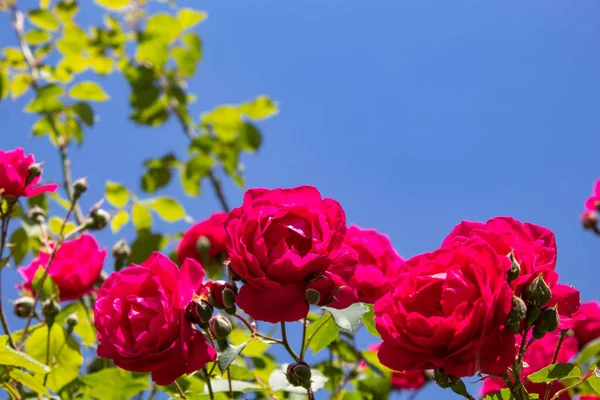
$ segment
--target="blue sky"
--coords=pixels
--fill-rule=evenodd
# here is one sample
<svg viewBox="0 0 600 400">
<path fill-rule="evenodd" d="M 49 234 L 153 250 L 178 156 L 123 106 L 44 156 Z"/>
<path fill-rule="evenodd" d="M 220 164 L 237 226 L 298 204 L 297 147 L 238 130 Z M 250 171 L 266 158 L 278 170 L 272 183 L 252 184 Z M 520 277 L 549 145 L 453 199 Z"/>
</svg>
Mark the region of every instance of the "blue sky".
<svg viewBox="0 0 600 400">
<path fill-rule="evenodd" d="M 407 257 L 436 248 L 452 227 L 463 219 L 484 220 L 502 214 L 550 227 L 557 235 L 561 280 L 580 289 L 585 301 L 597 296 L 599 239 L 581 229 L 578 219 L 583 203 L 599 173 L 595 154 L 600 144 L 600 56 L 598 49 L 600 3 L 588 0 L 574 2 L 548 1 L 351 1 L 340 0 L 283 2 L 259 0 L 231 2 L 203 1 L 210 18 L 198 28 L 204 40 L 204 61 L 190 87 L 199 96 L 194 115 L 223 103 L 238 103 L 266 93 L 280 103 L 280 115 L 260 124 L 265 142 L 257 155 L 245 157 L 247 186 L 280 187 L 310 184 L 318 187 L 325 196 L 336 198 L 345 208 L 349 222 L 377 229 L 389 235 L 400 254 Z M 142 160 L 172 151 L 182 155 L 187 141 L 174 122 L 157 129 L 136 127 L 127 120 L 128 90 L 122 78 L 112 77 L 101 81 L 113 100 L 95 107 L 102 120 L 86 134 L 86 144 L 71 151 L 75 176 L 89 176 L 88 206 L 101 197 L 107 178 L 138 189 Z M 31 139 L 30 128 L 35 119 L 20 112 L 27 99 L 0 103 L 1 143 L 3 150 L 22 146 L 45 162 L 45 180 L 61 180 L 57 152 L 43 139 Z M 219 208 L 207 184 L 201 199 L 184 199 L 188 213 L 199 219 Z M 14 45 L 14 37 L 6 15 L 0 15 L 0 46 Z M 239 204 L 243 191 L 227 183 L 226 194 L 232 204 Z M 99 20 L 88 4 L 79 15 L 81 23 Z M 6 294 L 16 282 L 14 271 L 7 271 L 9 277 L 2 282 Z M 108 233 L 98 237 L 109 249 L 116 239 Z M 176 184 L 166 190 L 166 194 L 183 197 Z M 427 391 L 422 398 L 440 398 L 437 392 Z M 184 229 L 183 224 L 168 229 Z M 38 2 L 22 1 L 24 6 Z M 197 3 L 181 1 L 182 6 Z"/>
</svg>

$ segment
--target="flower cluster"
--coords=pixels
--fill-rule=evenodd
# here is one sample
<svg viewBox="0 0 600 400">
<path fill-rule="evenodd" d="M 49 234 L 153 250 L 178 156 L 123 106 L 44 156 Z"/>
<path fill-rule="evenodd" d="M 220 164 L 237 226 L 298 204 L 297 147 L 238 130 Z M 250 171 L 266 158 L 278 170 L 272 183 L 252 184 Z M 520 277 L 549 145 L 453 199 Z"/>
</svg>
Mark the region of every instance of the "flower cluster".
<svg viewBox="0 0 600 400">
<path fill-rule="evenodd" d="M 34 197 L 43 193 L 53 192 L 59 187 L 56 184 L 38 185 L 41 179 L 42 170 L 40 164 L 36 164 L 33 155 L 25 156 L 23 148 L 19 148 L 9 151 L 4 151 L 0 150 L 0 196 L 5 197 Z"/>
</svg>

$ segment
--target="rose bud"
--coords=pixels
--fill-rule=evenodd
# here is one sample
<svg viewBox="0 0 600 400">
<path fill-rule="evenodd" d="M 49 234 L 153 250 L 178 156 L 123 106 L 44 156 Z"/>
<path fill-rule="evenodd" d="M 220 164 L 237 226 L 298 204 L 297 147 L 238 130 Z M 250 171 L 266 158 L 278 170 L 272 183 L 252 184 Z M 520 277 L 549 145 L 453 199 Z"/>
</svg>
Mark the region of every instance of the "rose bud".
<svg viewBox="0 0 600 400">
<path fill-rule="evenodd" d="M 112 249 L 112 253 L 114 258 L 119 259 L 127 259 L 131 254 L 131 250 L 127 243 L 124 239 L 122 239 L 115 243 L 115 244 Z"/>
<path fill-rule="evenodd" d="M 227 338 L 227 336 L 231 333 L 232 329 L 232 325 L 230 321 L 226 318 L 222 316 L 218 315 L 211 318 L 209 323 L 210 325 L 210 331 L 213 336 L 218 340 Z"/>
<path fill-rule="evenodd" d="M 34 299 L 28 296 L 24 296 L 16 300 L 13 304 L 13 311 L 16 316 L 22 318 L 27 318 L 30 314 L 34 304 Z"/>
<path fill-rule="evenodd" d="M 311 384 L 311 370 L 309 365 L 303 362 L 300 362 L 292 364 L 288 366 L 286 375 L 288 382 L 292 385 L 306 388 L 310 388 Z"/>
<path fill-rule="evenodd" d="M 106 211 L 102 209 L 98 209 L 93 211 L 90 215 L 90 219 L 87 222 L 87 228 L 95 230 L 101 230 L 106 227 L 106 226 L 110 220 L 110 214 Z"/>
<path fill-rule="evenodd" d="M 452 375 L 448 375 L 444 374 L 442 370 L 438 369 L 437 368 L 434 372 L 433 380 L 437 383 L 436 384 L 442 388 L 447 388 L 451 387 L 456 383 L 458 379 Z"/>
<path fill-rule="evenodd" d="M 26 183 L 31 183 L 34 179 L 40 177 L 42 174 L 43 169 L 42 168 L 42 163 L 34 163 L 29 166 L 28 171 L 28 175 L 26 179 Z"/>
<path fill-rule="evenodd" d="M 308 303 L 314 305 L 325 306 L 332 302 L 337 288 L 336 282 L 328 276 L 324 275 L 320 275 L 309 282 L 305 291 L 305 298 Z"/>
<path fill-rule="evenodd" d="M 534 338 L 539 339 L 547 333 L 552 332 L 557 329 L 559 324 L 560 318 L 557 311 L 555 307 L 551 307 L 543 310 L 540 316 L 536 322 L 532 333 Z"/>
<path fill-rule="evenodd" d="M 194 300 L 187 306 L 186 311 L 186 318 L 191 322 L 198 325 L 202 326 L 209 322 L 213 314 L 213 309 L 212 305 L 207 302 L 203 300 Z"/>
<path fill-rule="evenodd" d="M 513 295 L 512 304 L 511 310 L 506 325 L 516 334 L 519 330 L 521 321 L 526 317 L 527 313 L 527 309 L 525 304 L 523 300 L 518 297 Z"/>
<path fill-rule="evenodd" d="M 532 283 L 528 286 L 525 292 L 525 300 L 528 306 L 535 308 L 539 308 L 546 304 L 551 298 L 552 293 L 549 287 L 546 283 L 540 274 L 538 277 L 534 279 Z"/>
<path fill-rule="evenodd" d="M 88 188 L 87 178 L 83 178 L 77 179 L 73 184 L 74 196 L 77 198 L 81 196 Z"/>
<path fill-rule="evenodd" d="M 225 281 L 220 280 L 218 281 L 210 281 L 205 284 L 202 293 L 215 308 L 227 310 L 235 307 L 235 301 L 237 294 L 237 287 Z"/>
<path fill-rule="evenodd" d="M 76 313 L 73 313 L 69 315 L 66 320 L 67 327 L 67 331 L 72 332 L 74 328 L 78 323 L 78 317 Z"/>
<path fill-rule="evenodd" d="M 582 214 L 581 218 L 581 222 L 584 229 L 588 230 L 593 229 L 596 227 L 598 221 L 598 217 L 595 211 L 587 211 Z"/>
<path fill-rule="evenodd" d="M 520 265 L 516 259 L 513 251 L 511 251 L 508 256 L 508 257 L 511 262 L 511 267 L 508 272 L 507 276 L 508 280 L 509 283 L 520 276 L 521 269 Z"/>
<path fill-rule="evenodd" d="M 39 224 L 45 222 L 46 217 L 46 213 L 41 207 L 35 206 L 30 209 L 28 216 L 31 220 Z"/>
<path fill-rule="evenodd" d="M 59 313 L 61 309 L 59 303 L 54 300 L 48 299 L 42 303 L 42 313 L 45 319 L 46 323 L 50 326 L 54 323 L 55 318 Z"/>
</svg>

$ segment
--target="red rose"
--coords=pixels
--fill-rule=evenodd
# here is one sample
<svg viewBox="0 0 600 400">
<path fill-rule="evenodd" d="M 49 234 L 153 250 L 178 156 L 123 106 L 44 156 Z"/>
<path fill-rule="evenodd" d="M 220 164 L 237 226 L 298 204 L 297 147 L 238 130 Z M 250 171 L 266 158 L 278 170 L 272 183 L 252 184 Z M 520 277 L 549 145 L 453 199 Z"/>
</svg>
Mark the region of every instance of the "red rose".
<svg viewBox="0 0 600 400">
<path fill-rule="evenodd" d="M 400 371 L 417 369 L 422 370 L 443 368 L 446 374 L 458 377 L 470 376 L 479 370 L 485 373 L 502 374 L 515 358 L 515 336 L 505 325 L 512 306 L 512 291 L 506 280 L 505 272 L 509 264 L 508 258 L 499 256 L 486 242 L 472 241 L 450 249 L 444 248 L 409 259 L 397 277 L 395 289 L 375 303 L 376 326 L 383 340 L 378 356 L 381 362 L 392 370 Z"/>
<path fill-rule="evenodd" d="M 48 274 L 58 286 L 61 301 L 75 300 L 92 291 L 94 285 L 99 279 L 107 252 L 100 249 L 94 237 L 88 234 L 82 234 L 79 238 L 63 242 L 57 251 L 49 269 Z M 49 251 L 40 251 L 38 257 L 34 258 L 28 266 L 19 268 L 18 271 L 24 280 L 22 288 L 33 293 L 32 282 L 36 272 L 41 267 L 46 269 L 53 246 L 52 244 Z"/>
<path fill-rule="evenodd" d="M 392 246 L 388 237 L 372 229 L 362 229 L 356 226 L 351 226 L 347 231 L 345 239 L 345 243 L 358 253 L 358 263 L 354 273 L 350 281 L 351 285 L 356 288 L 359 300 L 368 303 L 373 303 L 388 292 L 391 288 L 390 279 L 397 274 L 404 261 L 397 253 Z"/>
<path fill-rule="evenodd" d="M 392 371 L 391 378 L 393 388 L 399 390 L 415 390 L 419 389 L 423 387 L 427 381 L 423 370 L 409 370 L 401 372 L 396 371 Z"/>
<path fill-rule="evenodd" d="M 345 214 L 339 203 L 331 199 L 323 199 L 315 187 L 302 186 L 291 189 L 251 189 L 246 192 L 242 206 L 231 211 L 225 223 L 227 235 L 227 248 L 231 261 L 230 266 L 244 281 L 236 300 L 239 307 L 255 319 L 270 322 L 293 321 L 306 317 L 310 305 L 305 298 L 307 286 L 314 278 L 336 269 L 342 270 L 356 262 L 348 255 L 352 252 L 343 245 L 346 223 Z"/>
<path fill-rule="evenodd" d="M 99 346 L 97 351 L 99 357 L 112 359 L 117 366 L 128 371 L 143 372 L 152 372 L 152 380 L 160 385 L 168 385 L 181 375 L 191 373 L 203 368 L 206 363 L 216 359 L 216 350 L 209 346 L 201 332 L 195 330 L 185 316 L 185 309 L 202 287 L 202 282 L 205 276 L 202 266 L 194 260 L 187 259 L 179 271 L 177 265 L 163 255 L 155 252 L 141 265 L 134 265 L 110 275 L 100 288 L 94 310 L 94 321 L 98 334 Z"/>
<path fill-rule="evenodd" d="M 597 210 L 597 208 L 596 204 L 600 202 L 600 179 L 596 181 L 594 185 L 594 189 L 592 195 L 586 200 L 585 205 L 585 209 L 589 211 L 593 211 Z"/>
<path fill-rule="evenodd" d="M 545 306 L 552 306 L 557 305 L 560 316 L 560 329 L 568 329 L 571 325 L 571 316 L 579 307 L 579 291 L 565 285 L 557 284 L 558 275 L 555 271 L 557 254 L 556 242 L 552 231 L 540 226 L 528 223 L 524 224 L 510 217 L 496 217 L 485 223 L 464 221 L 457 225 L 449 235 L 443 240 L 442 247 L 450 248 L 463 243 L 473 238 L 477 238 L 490 244 L 499 256 L 507 256 L 512 250 L 516 260 L 520 265 L 520 272 L 518 277 L 511 281 L 511 285 L 514 289 L 515 295 L 521 296 L 526 288 L 540 273 L 552 292 L 552 298 Z"/>
<path fill-rule="evenodd" d="M 544 398 L 547 387 L 547 383 L 532 383 L 526 379 L 527 376 L 546 367 L 552 363 L 555 350 L 557 346 L 560 334 L 557 332 L 547 334 L 540 339 L 533 342 L 529 347 L 523 358 L 524 366 L 521 376 L 522 382 L 529 393 L 539 395 L 541 400 Z M 577 341 L 571 337 L 566 337 L 561 346 L 556 362 L 561 363 L 567 363 L 578 352 Z M 506 387 L 505 382 L 499 378 L 486 378 L 481 389 L 482 397 Z M 549 399 L 553 397 L 558 391 L 564 388 L 561 382 L 555 381 L 552 384 Z M 562 400 L 568 400 L 571 398 L 568 393 L 564 393 L 557 399 Z"/>
<path fill-rule="evenodd" d="M 592 341 L 600 337 L 600 303 L 593 301 L 581 305 L 580 309 L 575 313 L 574 318 L 575 322 L 573 328 L 576 337 L 581 347 Z"/>
<path fill-rule="evenodd" d="M 209 264 L 219 263 L 225 258 L 226 252 L 225 246 L 226 238 L 224 223 L 227 217 L 227 213 L 219 212 L 212 215 L 207 219 L 196 224 L 186 231 L 179 244 L 177 251 L 179 262 L 183 263 L 186 258 L 191 258 L 208 266 Z M 208 260 L 203 260 L 199 248 L 199 239 L 204 238 L 209 242 L 208 253 Z"/>
<path fill-rule="evenodd" d="M 18 197 L 33 197 L 48 192 L 53 192 L 57 189 L 58 185 L 52 184 L 37 186 L 41 178 L 41 168 L 30 177 L 31 172 L 30 168 L 35 162 L 34 155 L 25 156 L 23 148 L 18 148 L 10 151 L 4 151 L 0 150 L 0 194 L 5 197 L 9 196 Z"/>
</svg>

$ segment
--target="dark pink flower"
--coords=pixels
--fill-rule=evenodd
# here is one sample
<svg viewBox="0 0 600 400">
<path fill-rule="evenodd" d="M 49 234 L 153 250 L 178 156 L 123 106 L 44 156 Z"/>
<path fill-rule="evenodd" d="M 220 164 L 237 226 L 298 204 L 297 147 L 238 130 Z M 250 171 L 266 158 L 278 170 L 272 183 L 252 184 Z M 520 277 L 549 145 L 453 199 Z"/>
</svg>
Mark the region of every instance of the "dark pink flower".
<svg viewBox="0 0 600 400">
<path fill-rule="evenodd" d="M 592 341 L 600 337 L 600 303 L 593 301 L 582 304 L 579 310 L 575 314 L 573 318 L 575 321 L 573 328 L 575 336 L 581 347 Z"/>
<path fill-rule="evenodd" d="M 388 237 L 372 229 L 363 229 L 356 226 L 350 226 L 346 232 L 345 243 L 358 253 L 358 263 L 351 279 L 350 283 L 357 291 L 359 300 L 364 302 L 373 303 L 388 292 L 392 288 L 391 281 L 398 272 L 404 261 L 397 253 L 392 246 Z"/>
<path fill-rule="evenodd" d="M 201 332 L 194 329 L 192 325 L 186 318 L 185 309 L 201 289 L 205 274 L 201 265 L 193 259 L 185 259 L 181 269 L 164 255 L 155 252 L 141 265 L 133 265 L 110 275 L 100 288 L 94 310 L 94 321 L 98 334 L 99 346 L 97 352 L 99 357 L 112 359 L 117 366 L 128 371 L 141 372 L 151 372 L 153 381 L 160 385 L 168 385 L 182 375 L 192 373 L 203 368 L 206 363 L 215 360 L 217 353 L 207 342 Z"/>
<path fill-rule="evenodd" d="M 38 176 L 28 179 L 30 174 L 29 167 L 36 162 L 33 155 L 25 156 L 23 148 L 19 148 L 10 151 L 4 151 L 0 150 L 0 194 L 5 197 L 9 196 L 16 197 L 33 197 L 48 192 L 53 192 L 57 189 L 58 185 L 52 184 L 37 186 L 42 176 Z"/>
<path fill-rule="evenodd" d="M 586 200 L 585 205 L 585 209 L 589 211 L 593 211 L 597 210 L 597 206 L 596 205 L 600 200 L 600 179 L 596 181 L 594 185 L 594 189 L 592 195 Z"/>
<path fill-rule="evenodd" d="M 194 225 L 188 230 L 184 234 L 179 244 L 177 251 L 179 262 L 183 263 L 186 258 L 192 258 L 199 262 L 206 264 L 213 264 L 224 259 L 226 255 L 226 250 L 225 246 L 226 238 L 224 223 L 227 217 L 227 213 L 219 212 L 210 216 L 209 218 Z M 206 238 L 210 244 L 208 252 L 208 260 L 203 260 L 199 250 L 198 242 L 201 237 Z"/>
<path fill-rule="evenodd" d="M 94 237 L 88 234 L 82 234 L 79 238 L 66 241 L 59 247 L 49 268 L 48 274 L 58 286 L 61 301 L 75 300 L 92 291 L 93 286 L 99 279 L 107 252 L 100 249 Z M 53 244 L 48 251 L 40 251 L 38 257 L 34 258 L 28 266 L 19 268 L 18 271 L 24 280 L 22 288 L 33 293 L 32 282 L 36 272 L 41 267 L 46 269 L 52 250 Z"/>
</svg>

